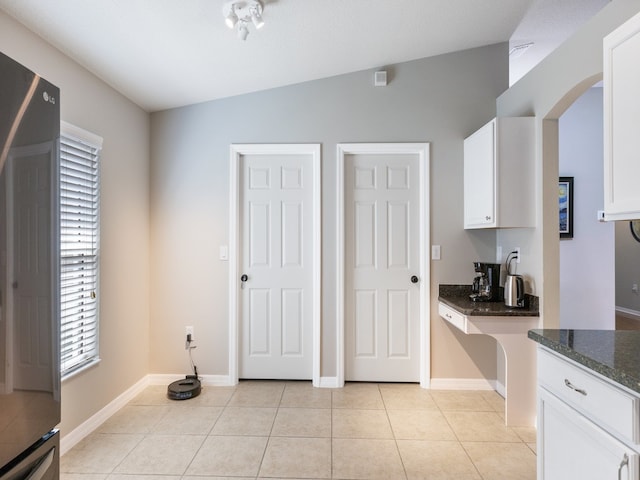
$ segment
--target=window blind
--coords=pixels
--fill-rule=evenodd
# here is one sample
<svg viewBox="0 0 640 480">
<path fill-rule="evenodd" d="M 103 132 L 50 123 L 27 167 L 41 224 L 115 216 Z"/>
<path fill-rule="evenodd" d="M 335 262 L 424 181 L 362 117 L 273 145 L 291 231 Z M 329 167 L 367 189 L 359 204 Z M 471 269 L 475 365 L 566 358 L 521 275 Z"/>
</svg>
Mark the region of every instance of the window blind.
<svg viewBox="0 0 640 480">
<path fill-rule="evenodd" d="M 91 142 L 84 139 L 80 129 L 65 128 L 63 124 L 61 136 L 60 157 L 60 223 L 61 275 L 61 372 L 64 376 L 98 359 L 99 350 L 99 311 L 98 307 L 99 269 L 99 197 L 100 193 L 99 158 L 102 140 Z"/>
</svg>

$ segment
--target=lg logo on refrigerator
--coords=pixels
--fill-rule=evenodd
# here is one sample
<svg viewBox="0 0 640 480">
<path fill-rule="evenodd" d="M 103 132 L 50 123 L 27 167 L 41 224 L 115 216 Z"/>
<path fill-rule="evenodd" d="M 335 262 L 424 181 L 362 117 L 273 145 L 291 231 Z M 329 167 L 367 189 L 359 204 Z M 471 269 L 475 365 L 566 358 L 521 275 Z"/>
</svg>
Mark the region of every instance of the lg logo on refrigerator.
<svg viewBox="0 0 640 480">
<path fill-rule="evenodd" d="M 45 91 L 43 93 L 43 97 L 44 101 L 55 105 L 56 102 L 55 97 L 51 96 Z"/>
</svg>

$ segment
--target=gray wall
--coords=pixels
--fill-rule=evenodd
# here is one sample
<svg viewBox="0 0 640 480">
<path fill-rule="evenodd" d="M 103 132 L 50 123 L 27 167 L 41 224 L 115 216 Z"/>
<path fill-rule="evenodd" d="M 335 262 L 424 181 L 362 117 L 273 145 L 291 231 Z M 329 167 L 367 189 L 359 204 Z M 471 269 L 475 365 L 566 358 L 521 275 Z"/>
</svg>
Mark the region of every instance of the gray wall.
<svg viewBox="0 0 640 480">
<path fill-rule="evenodd" d="M 575 101 L 559 119 L 559 175 L 574 177 L 574 238 L 560 240 L 560 328 L 615 329 L 615 224 L 597 221 L 597 211 L 603 209 L 604 201 L 603 158 L 603 88 L 591 88 Z"/>
<path fill-rule="evenodd" d="M 335 308 L 336 256 L 335 222 L 336 144 L 342 142 L 431 142 L 431 243 L 442 245 L 442 260 L 432 262 L 432 377 L 437 378 L 495 378 L 495 342 L 487 337 L 461 335 L 443 323 L 437 314 L 437 286 L 441 283 L 471 283 L 473 259 L 491 260 L 495 259 L 495 232 L 465 232 L 462 227 L 462 169 L 463 139 L 495 115 L 495 98 L 508 87 L 507 44 L 500 44 L 396 65 L 389 69 L 390 84 L 384 88 L 374 88 L 372 70 L 151 114 L 152 163 L 151 172 L 152 281 L 151 369 L 156 373 L 178 373 L 187 370 L 183 341 L 185 325 L 194 325 L 197 343 L 196 360 L 201 374 L 228 375 L 228 264 L 218 260 L 218 246 L 228 244 L 229 146 L 233 143 L 322 143 L 322 186 L 323 292 L 321 377 L 336 376 Z"/>
</svg>

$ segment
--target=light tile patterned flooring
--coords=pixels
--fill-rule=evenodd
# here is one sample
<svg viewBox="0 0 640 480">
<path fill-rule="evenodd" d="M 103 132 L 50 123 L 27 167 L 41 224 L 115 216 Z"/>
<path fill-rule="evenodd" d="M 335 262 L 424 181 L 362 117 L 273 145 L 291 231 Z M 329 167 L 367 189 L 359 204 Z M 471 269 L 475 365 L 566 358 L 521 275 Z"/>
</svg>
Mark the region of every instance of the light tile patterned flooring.
<svg viewBox="0 0 640 480">
<path fill-rule="evenodd" d="M 235 387 L 204 387 L 200 396 L 183 402 L 166 399 L 166 386 L 149 387 L 95 431 L 63 456 L 61 462 L 61 480 L 114 480 L 295 479 L 323 479 L 536 480 L 535 428 L 505 428 L 503 419 L 504 401 L 497 393 L 484 391 L 429 391 L 412 384 L 349 383 L 342 389 L 316 389 L 307 382 L 246 381 Z"/>
</svg>

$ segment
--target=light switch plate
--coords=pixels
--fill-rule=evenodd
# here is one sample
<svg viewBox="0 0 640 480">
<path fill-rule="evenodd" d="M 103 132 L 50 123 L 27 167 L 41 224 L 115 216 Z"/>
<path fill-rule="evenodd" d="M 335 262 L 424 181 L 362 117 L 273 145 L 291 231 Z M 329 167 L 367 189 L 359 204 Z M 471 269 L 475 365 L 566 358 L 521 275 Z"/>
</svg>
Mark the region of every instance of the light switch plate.
<svg viewBox="0 0 640 480">
<path fill-rule="evenodd" d="M 228 259 L 228 246 L 224 245 L 219 247 L 219 259 L 222 261 L 227 261 Z"/>
<path fill-rule="evenodd" d="M 431 256 L 432 260 L 440 260 L 441 258 L 441 246 L 439 245 L 432 245 L 431 250 Z"/>
</svg>

